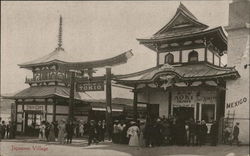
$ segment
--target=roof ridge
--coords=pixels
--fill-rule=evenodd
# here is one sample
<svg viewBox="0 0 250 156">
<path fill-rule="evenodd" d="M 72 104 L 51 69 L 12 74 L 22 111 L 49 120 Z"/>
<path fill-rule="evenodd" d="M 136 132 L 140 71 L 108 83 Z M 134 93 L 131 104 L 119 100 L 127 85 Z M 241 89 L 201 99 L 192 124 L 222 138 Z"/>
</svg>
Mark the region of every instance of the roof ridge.
<svg viewBox="0 0 250 156">
<path fill-rule="evenodd" d="M 177 12 L 179 8 L 181 10 L 185 12 L 183 13 L 186 13 L 192 17 L 196 20 L 198 21 L 198 20 L 191 11 L 190 12 L 188 8 L 187 10 L 187 7 L 183 4 L 180 2 L 180 4 L 177 10 Z"/>
</svg>

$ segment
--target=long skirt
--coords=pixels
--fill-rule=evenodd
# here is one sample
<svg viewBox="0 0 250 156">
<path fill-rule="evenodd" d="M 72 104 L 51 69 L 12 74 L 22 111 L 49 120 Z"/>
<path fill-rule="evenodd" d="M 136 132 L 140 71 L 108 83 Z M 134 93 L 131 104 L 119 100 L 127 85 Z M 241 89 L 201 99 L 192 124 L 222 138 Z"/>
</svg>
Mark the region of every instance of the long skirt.
<svg viewBox="0 0 250 156">
<path fill-rule="evenodd" d="M 58 142 L 62 143 L 61 144 L 65 143 L 65 134 L 67 134 L 63 131 L 61 131 L 59 130 L 58 138 Z"/>
<path fill-rule="evenodd" d="M 134 135 L 130 137 L 129 144 L 129 146 L 139 146 L 139 139 L 137 134 L 134 134 Z"/>
<path fill-rule="evenodd" d="M 50 141 L 54 142 L 55 140 L 55 135 L 54 130 L 49 132 L 48 141 Z"/>
<path fill-rule="evenodd" d="M 145 147 L 146 144 L 145 141 L 143 134 L 141 133 L 139 137 L 139 141 L 140 147 Z"/>
</svg>

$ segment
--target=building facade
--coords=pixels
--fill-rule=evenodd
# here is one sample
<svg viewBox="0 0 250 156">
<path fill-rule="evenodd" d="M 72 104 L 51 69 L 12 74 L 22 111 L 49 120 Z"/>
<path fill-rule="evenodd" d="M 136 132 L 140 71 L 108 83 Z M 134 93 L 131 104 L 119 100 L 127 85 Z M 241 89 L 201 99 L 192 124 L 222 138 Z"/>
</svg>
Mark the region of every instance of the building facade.
<svg viewBox="0 0 250 156">
<path fill-rule="evenodd" d="M 232 124 L 231 126 L 235 125 L 236 121 L 240 123 L 239 127 L 240 129 L 239 140 L 245 144 L 249 144 L 249 90 L 250 86 L 249 81 L 249 74 L 250 68 L 249 64 L 250 38 L 250 1 L 245 0 L 239 1 L 236 0 L 231 3 L 229 9 L 229 24 L 226 28 L 228 35 L 228 66 L 235 66 L 235 67 L 241 76 L 238 80 L 232 80 L 228 81 L 226 87 L 227 89 L 226 94 L 225 117 L 230 119 Z"/>
<path fill-rule="evenodd" d="M 180 4 L 173 18 L 161 29 L 149 38 L 137 39 L 140 43 L 152 50 L 157 55 L 156 66 L 142 71 L 121 76 L 116 80 L 118 84 L 129 86 L 134 88 L 134 100 L 135 110 L 137 104 L 143 104 L 147 105 L 148 115 L 154 118 L 161 116 L 174 116 L 178 119 L 183 120 L 188 120 L 192 118 L 200 121 L 205 120 L 209 128 L 211 122 L 215 120 L 219 120 L 224 117 L 225 109 L 225 104 L 226 82 L 230 80 L 237 80 L 240 76 L 238 72 L 234 67 L 226 67 L 223 63 L 221 58 L 227 51 L 227 38 L 222 27 L 210 28 L 206 25 L 200 22 L 183 4 Z"/>
</svg>

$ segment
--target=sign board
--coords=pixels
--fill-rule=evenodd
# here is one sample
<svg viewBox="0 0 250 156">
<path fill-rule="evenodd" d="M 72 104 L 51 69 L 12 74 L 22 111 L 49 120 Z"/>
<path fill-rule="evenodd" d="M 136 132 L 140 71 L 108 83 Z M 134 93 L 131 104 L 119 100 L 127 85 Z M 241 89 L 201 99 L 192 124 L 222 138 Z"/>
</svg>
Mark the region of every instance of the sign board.
<svg viewBox="0 0 250 156">
<path fill-rule="evenodd" d="M 45 106 L 43 105 L 24 105 L 24 110 L 30 110 L 37 111 L 41 111 L 45 110 Z"/>
<path fill-rule="evenodd" d="M 104 83 L 103 81 L 99 81 L 97 82 L 93 82 L 77 83 L 76 86 L 76 91 L 78 92 L 93 91 L 104 91 Z"/>
</svg>

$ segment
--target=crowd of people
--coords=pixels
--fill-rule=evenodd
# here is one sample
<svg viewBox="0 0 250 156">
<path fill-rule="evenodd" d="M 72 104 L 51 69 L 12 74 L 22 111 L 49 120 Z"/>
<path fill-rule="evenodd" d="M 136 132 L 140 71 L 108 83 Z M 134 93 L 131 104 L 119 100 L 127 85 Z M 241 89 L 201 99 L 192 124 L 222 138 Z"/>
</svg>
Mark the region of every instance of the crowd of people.
<svg viewBox="0 0 250 156">
<path fill-rule="evenodd" d="M 113 134 L 112 139 L 114 143 L 128 144 L 130 146 L 137 146 L 152 147 L 166 145 L 184 145 L 201 146 L 205 144 L 208 134 L 208 129 L 204 120 L 196 122 L 192 119 L 184 121 L 185 120 L 179 120 L 175 118 L 167 118 L 163 116 L 162 118 L 151 119 L 147 119 L 146 122 L 142 121 L 131 121 L 125 124 L 124 121 L 115 121 L 113 127 Z M 217 123 L 213 122 L 211 126 L 210 131 L 211 145 L 217 145 L 217 137 L 218 131 Z"/>
<path fill-rule="evenodd" d="M 7 123 L 0 118 L 0 140 L 3 139 L 14 139 L 15 137 L 16 128 L 15 123 L 14 123 L 10 121 Z"/>
<path fill-rule="evenodd" d="M 89 136 L 89 146 L 93 141 L 93 143 L 97 143 L 101 141 L 104 141 L 105 137 L 105 135 L 106 125 L 105 120 L 97 122 L 93 120 L 89 121 L 90 122 L 76 121 L 70 121 L 72 120 L 67 121 L 63 119 L 58 122 L 57 121 L 49 123 L 49 122 L 42 121 L 42 122 L 39 128 L 39 139 L 44 141 L 53 142 L 57 141 L 61 144 L 71 144 L 72 142 L 73 137 L 78 138 L 85 136 Z"/>
<path fill-rule="evenodd" d="M 58 122 L 50 122 L 42 121 L 39 130 L 39 139 L 44 141 L 53 142 L 57 141 L 61 144 L 71 144 L 73 137 L 88 137 L 88 145 L 95 143 L 104 142 L 105 138 L 106 138 L 116 144 L 126 144 L 130 146 L 152 147 L 166 145 L 174 145 L 201 146 L 205 144 L 208 139 L 212 146 L 216 146 L 218 141 L 218 124 L 214 120 L 209 130 L 204 120 L 195 122 L 191 117 L 189 120 L 183 120 L 173 117 L 166 118 L 164 115 L 162 118 L 147 118 L 146 121 L 137 121 L 115 120 L 112 125 L 107 126 L 105 120 L 95 121 L 96 120 L 84 121 L 67 121 L 63 119 Z M 10 139 L 15 138 L 16 127 L 14 123 L 10 121 L 7 125 L 0 117 L 0 139 Z M 236 123 L 232 131 L 227 125 L 224 131 L 224 143 L 231 144 L 235 141 L 239 146 L 239 123 Z"/>
</svg>

